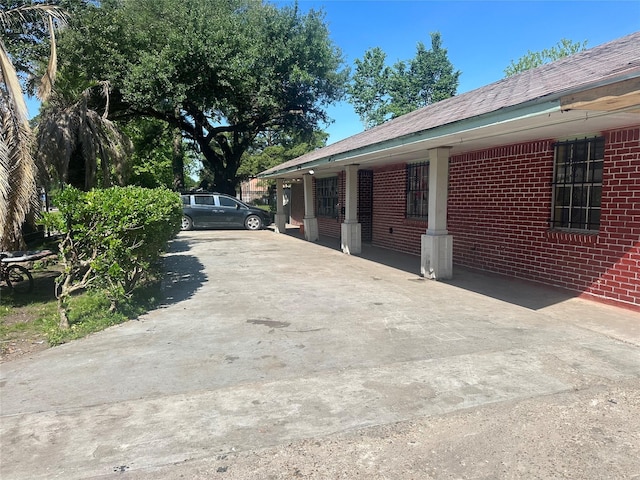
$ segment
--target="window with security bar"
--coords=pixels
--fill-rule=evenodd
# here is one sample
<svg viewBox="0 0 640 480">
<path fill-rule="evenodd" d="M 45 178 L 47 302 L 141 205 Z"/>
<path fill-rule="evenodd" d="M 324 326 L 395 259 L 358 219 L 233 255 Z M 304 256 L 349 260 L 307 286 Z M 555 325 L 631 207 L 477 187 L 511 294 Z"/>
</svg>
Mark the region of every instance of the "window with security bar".
<svg viewBox="0 0 640 480">
<path fill-rule="evenodd" d="M 552 228 L 598 232 L 600 224 L 604 154 L 604 137 L 580 139 L 555 143 L 552 219 L 551 220 Z"/>
<path fill-rule="evenodd" d="M 316 179 L 316 190 L 317 216 L 338 218 L 338 178 L 336 177 Z"/>
<path fill-rule="evenodd" d="M 427 220 L 428 214 L 429 180 L 429 162 L 408 164 L 407 167 L 407 184 L 406 193 L 407 197 L 406 212 L 406 217 L 416 219 Z"/>
</svg>

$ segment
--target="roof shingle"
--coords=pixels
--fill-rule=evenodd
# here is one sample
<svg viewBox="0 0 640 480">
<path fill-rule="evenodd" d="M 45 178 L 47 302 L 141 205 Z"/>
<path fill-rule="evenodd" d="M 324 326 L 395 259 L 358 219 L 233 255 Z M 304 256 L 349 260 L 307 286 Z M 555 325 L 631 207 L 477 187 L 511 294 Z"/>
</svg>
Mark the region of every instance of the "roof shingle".
<svg viewBox="0 0 640 480">
<path fill-rule="evenodd" d="M 522 73 L 506 78 L 485 86 L 422 108 L 365 131 L 299 157 L 262 172 L 263 175 L 304 164 L 313 161 L 344 153 L 460 121 L 483 115 L 548 97 L 553 100 L 562 93 L 606 83 L 627 76 L 640 75 L 640 31 L 627 36 Z"/>
</svg>

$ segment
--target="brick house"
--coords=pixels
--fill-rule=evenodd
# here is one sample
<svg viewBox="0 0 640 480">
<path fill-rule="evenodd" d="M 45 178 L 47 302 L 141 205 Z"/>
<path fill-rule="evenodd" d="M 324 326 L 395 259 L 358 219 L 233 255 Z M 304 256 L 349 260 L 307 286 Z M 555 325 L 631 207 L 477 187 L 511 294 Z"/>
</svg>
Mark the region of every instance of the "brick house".
<svg viewBox="0 0 640 480">
<path fill-rule="evenodd" d="M 420 256 L 421 274 L 434 280 L 453 276 L 453 264 L 560 287 L 605 302 L 640 310 L 640 32 L 423 108 L 263 172 L 260 177 L 277 179 L 278 189 L 285 181 L 292 184 L 292 199 L 299 198 L 303 205 L 305 239 L 315 242 L 320 234 L 340 238 L 344 253 L 359 254 L 363 242 Z M 281 208 L 276 218 L 276 231 L 285 231 Z"/>
</svg>

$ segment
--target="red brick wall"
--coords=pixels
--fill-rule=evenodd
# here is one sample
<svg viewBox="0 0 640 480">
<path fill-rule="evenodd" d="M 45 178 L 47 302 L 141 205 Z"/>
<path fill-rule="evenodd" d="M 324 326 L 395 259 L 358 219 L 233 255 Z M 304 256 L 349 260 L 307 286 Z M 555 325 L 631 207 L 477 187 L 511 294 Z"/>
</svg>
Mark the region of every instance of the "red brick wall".
<svg viewBox="0 0 640 480">
<path fill-rule="evenodd" d="M 598 281 L 593 282 L 587 293 L 597 296 L 604 296 L 640 307 L 640 128 L 626 130 L 607 132 L 606 137 L 605 164 L 604 168 L 601 230 L 597 240 L 603 251 L 594 255 L 593 262 L 598 264 L 600 268 L 605 270 Z"/>
<path fill-rule="evenodd" d="M 454 239 L 454 263 L 566 288 L 590 296 L 632 307 L 640 307 L 640 128 L 605 133 L 605 154 L 603 178 L 601 226 L 598 235 L 590 235 L 549 231 L 553 162 L 553 143 L 549 140 L 496 148 L 452 157 L 450 161 L 450 178 L 448 228 Z"/>
<path fill-rule="evenodd" d="M 427 223 L 420 221 L 405 219 L 406 203 L 406 164 L 397 164 L 389 167 L 374 169 L 373 188 L 373 211 L 372 244 L 378 246 L 408 253 L 420 255 L 421 245 L 421 236 L 426 233 Z"/>
</svg>

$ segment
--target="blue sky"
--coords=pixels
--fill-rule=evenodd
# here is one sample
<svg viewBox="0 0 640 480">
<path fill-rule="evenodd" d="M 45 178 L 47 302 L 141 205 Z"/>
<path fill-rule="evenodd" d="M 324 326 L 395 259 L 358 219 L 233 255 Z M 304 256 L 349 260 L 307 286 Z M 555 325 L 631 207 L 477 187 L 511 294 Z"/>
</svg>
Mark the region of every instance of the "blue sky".
<svg viewBox="0 0 640 480">
<path fill-rule="evenodd" d="M 385 52 L 389 64 L 414 58 L 419 40 L 430 48 L 430 32 L 441 32 L 443 43 L 455 68 L 461 71 L 458 93 L 463 93 L 483 86 L 503 78 L 505 68 L 530 50 L 537 51 L 553 46 L 563 37 L 579 43 L 588 40 L 587 49 L 640 30 L 640 1 L 445 1 L 381 0 L 299 0 L 299 6 L 304 12 L 311 8 L 324 10 L 333 42 L 342 50 L 347 64 L 351 66 L 356 58 L 362 58 L 366 49 L 378 46 Z M 363 131 L 363 126 L 350 104 L 345 102 L 328 110 L 335 123 L 324 129 L 330 133 L 329 144 Z"/>
</svg>

